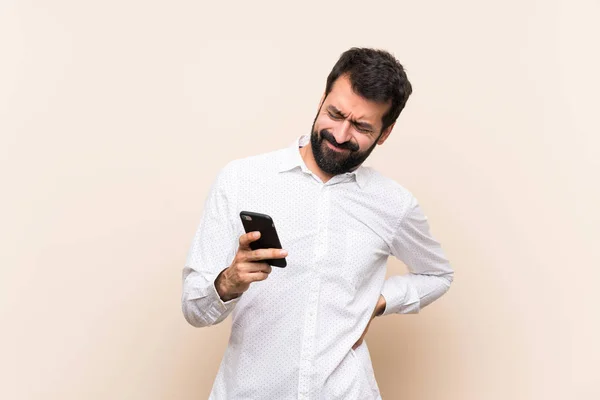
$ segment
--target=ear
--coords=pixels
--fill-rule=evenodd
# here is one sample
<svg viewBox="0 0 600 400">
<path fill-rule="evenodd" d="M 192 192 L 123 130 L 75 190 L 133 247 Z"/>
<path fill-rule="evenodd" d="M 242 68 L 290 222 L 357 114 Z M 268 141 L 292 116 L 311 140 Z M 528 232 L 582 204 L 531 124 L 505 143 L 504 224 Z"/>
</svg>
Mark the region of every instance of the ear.
<svg viewBox="0 0 600 400">
<path fill-rule="evenodd" d="M 377 142 L 378 145 L 382 145 L 387 139 L 391 133 L 392 130 L 395 125 L 395 122 L 394 122 L 384 131 L 380 137 Z"/>
</svg>

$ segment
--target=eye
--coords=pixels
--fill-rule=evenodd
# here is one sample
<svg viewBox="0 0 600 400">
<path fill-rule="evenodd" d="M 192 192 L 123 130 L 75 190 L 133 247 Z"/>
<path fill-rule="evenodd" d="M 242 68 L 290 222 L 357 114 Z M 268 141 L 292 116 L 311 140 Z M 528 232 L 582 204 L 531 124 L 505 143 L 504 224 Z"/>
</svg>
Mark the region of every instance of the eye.
<svg viewBox="0 0 600 400">
<path fill-rule="evenodd" d="M 366 134 L 370 134 L 371 132 L 371 130 L 359 126 L 355 126 L 356 130 L 362 133 Z"/>
<path fill-rule="evenodd" d="M 330 118 L 334 120 L 342 120 L 343 118 L 343 117 L 337 114 L 334 114 L 328 111 L 329 112 L 327 112 Z"/>
</svg>

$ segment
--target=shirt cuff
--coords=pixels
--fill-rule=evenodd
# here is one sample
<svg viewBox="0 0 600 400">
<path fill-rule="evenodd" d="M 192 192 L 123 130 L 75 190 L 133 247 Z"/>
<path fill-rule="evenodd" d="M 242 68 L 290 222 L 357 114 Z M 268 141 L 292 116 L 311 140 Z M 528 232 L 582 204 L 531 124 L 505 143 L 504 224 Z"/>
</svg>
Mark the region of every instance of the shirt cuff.
<svg viewBox="0 0 600 400">
<path fill-rule="evenodd" d="M 206 299 L 209 305 L 207 311 L 206 311 L 210 319 L 214 321 L 219 320 L 222 316 L 227 314 L 232 311 L 235 306 L 241 297 L 240 295 L 236 298 L 227 301 L 223 301 L 220 297 L 216 289 L 215 284 L 216 279 L 219 274 L 215 274 L 207 278 L 211 281 L 206 294 Z"/>
</svg>

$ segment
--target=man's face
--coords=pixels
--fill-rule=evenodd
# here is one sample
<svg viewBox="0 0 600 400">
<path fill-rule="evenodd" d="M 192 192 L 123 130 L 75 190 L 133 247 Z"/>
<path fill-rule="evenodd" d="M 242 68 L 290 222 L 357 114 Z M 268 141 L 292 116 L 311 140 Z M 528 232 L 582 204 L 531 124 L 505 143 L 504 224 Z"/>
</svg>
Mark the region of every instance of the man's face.
<svg viewBox="0 0 600 400">
<path fill-rule="evenodd" d="M 313 123 L 311 134 L 311 146 L 314 158 L 319 168 L 324 172 L 330 175 L 336 175 L 351 171 L 358 167 L 370 154 L 377 143 L 382 144 L 388 137 L 393 125 L 382 132 L 382 118 L 391 105 L 369 101 L 353 92 L 349 78 L 341 75 L 335 82 L 330 92 L 324 100 Z"/>
</svg>

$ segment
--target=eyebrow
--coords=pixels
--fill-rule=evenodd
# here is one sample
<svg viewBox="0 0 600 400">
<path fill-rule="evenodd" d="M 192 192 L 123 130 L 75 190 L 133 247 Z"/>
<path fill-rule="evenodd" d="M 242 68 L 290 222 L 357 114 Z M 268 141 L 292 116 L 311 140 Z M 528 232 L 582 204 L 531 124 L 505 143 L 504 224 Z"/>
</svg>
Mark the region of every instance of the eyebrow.
<svg viewBox="0 0 600 400">
<path fill-rule="evenodd" d="M 370 123 L 353 120 L 350 120 L 352 124 L 362 129 L 364 129 L 374 131 L 373 127 Z M 333 105 L 329 105 L 327 108 L 328 111 L 344 118 L 348 117 L 345 115 Z"/>
</svg>

